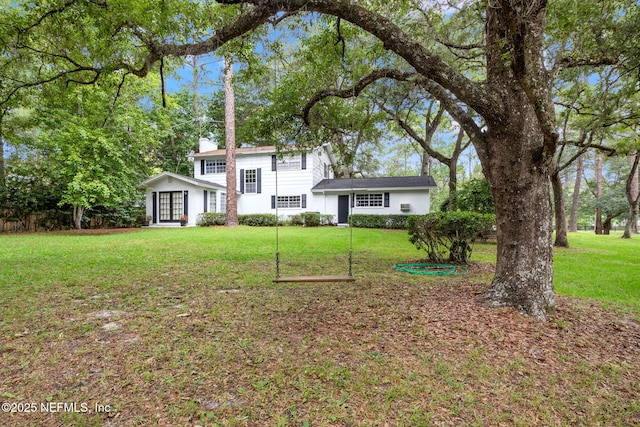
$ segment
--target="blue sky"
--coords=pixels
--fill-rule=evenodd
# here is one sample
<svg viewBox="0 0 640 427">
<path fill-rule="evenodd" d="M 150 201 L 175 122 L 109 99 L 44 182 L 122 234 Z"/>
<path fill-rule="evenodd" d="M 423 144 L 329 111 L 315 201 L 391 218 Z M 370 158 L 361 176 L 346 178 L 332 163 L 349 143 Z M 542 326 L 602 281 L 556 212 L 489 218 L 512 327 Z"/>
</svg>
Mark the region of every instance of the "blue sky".
<svg viewBox="0 0 640 427">
<path fill-rule="evenodd" d="M 222 89 L 223 79 L 223 60 L 221 57 L 211 54 L 197 57 L 197 63 L 201 71 L 200 72 L 198 87 L 198 93 L 203 94 L 208 94 L 214 91 Z M 168 92 L 175 92 L 186 87 L 191 89 L 193 82 L 193 67 L 186 65 L 176 71 L 177 76 L 167 78 L 166 87 Z"/>
</svg>

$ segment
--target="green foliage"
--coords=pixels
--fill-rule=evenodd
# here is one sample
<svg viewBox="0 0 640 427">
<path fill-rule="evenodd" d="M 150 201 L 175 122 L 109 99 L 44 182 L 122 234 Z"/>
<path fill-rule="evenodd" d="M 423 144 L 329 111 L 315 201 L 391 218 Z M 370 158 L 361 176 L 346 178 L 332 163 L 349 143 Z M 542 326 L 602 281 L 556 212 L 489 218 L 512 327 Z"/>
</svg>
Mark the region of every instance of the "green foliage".
<svg viewBox="0 0 640 427">
<path fill-rule="evenodd" d="M 473 179 L 462 186 L 450 196 L 450 199 L 445 201 L 441 206 L 441 210 L 449 210 L 451 200 L 454 201 L 455 210 L 484 213 L 495 213 L 495 207 L 489 185 L 487 179 Z"/>
<path fill-rule="evenodd" d="M 331 214 L 321 214 L 320 217 L 320 224 L 323 225 L 332 225 L 335 223 L 334 220 L 335 216 Z"/>
<path fill-rule="evenodd" d="M 403 215 L 392 214 L 384 215 L 359 214 L 354 214 L 350 216 L 351 226 L 361 228 L 395 229 L 404 229 L 406 228 L 409 215 Z"/>
<path fill-rule="evenodd" d="M 289 215 L 289 221 L 288 221 L 290 225 L 295 225 L 300 226 L 304 225 L 304 222 L 302 214 L 296 214 L 292 215 Z"/>
<path fill-rule="evenodd" d="M 311 226 L 330 225 L 334 224 L 334 215 L 328 214 L 320 214 L 316 212 L 305 212 L 305 213 L 290 215 L 289 214 L 287 223 L 290 225 L 299 226 L 305 226 L 303 225 Z"/>
<path fill-rule="evenodd" d="M 304 226 L 309 227 L 316 227 L 320 225 L 321 224 L 321 220 L 320 213 L 316 212 L 305 212 L 302 214 L 304 225 Z"/>
<path fill-rule="evenodd" d="M 255 226 L 277 226 L 277 217 L 273 214 L 246 214 L 244 215 L 238 215 L 238 220 L 240 225 Z"/>
<path fill-rule="evenodd" d="M 472 251 L 472 246 L 477 237 L 484 231 L 492 228 L 495 224 L 495 215 L 455 211 L 457 212 L 440 212 L 419 216 L 410 216 L 407 225 L 409 236 L 409 241 L 418 248 L 426 251 L 429 259 L 436 263 L 452 262 L 457 263 L 469 264 Z"/>
<path fill-rule="evenodd" d="M 246 214 L 244 215 L 238 215 L 238 220 L 240 225 L 253 226 L 276 226 L 276 216 L 272 214 Z M 226 214 L 218 212 L 207 212 L 199 214 L 196 223 L 199 226 L 205 227 L 217 225 L 226 225 Z"/>
<path fill-rule="evenodd" d="M 196 225 L 199 226 L 205 227 L 217 225 L 225 225 L 226 221 L 226 214 L 219 212 L 206 212 L 204 213 L 200 213 L 197 218 Z"/>
<path fill-rule="evenodd" d="M 97 206 L 90 210 L 86 215 L 91 217 L 90 228 L 130 228 L 138 225 L 145 219 L 145 209 L 141 204 L 129 203 L 125 203 L 121 206 L 107 207 Z"/>
</svg>

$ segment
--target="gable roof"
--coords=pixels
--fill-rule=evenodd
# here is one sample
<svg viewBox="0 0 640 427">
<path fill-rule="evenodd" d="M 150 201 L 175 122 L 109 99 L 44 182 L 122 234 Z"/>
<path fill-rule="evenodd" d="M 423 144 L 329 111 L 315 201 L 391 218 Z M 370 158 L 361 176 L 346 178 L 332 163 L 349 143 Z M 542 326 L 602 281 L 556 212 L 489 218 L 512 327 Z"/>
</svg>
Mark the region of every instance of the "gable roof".
<svg viewBox="0 0 640 427">
<path fill-rule="evenodd" d="M 312 192 L 341 191 L 354 189 L 361 190 L 389 190 L 412 189 L 428 189 L 437 187 L 434 179 L 430 176 L 410 176 L 408 177 L 386 177 L 362 178 L 324 179 L 312 188 Z"/>
<path fill-rule="evenodd" d="M 148 187 L 161 180 L 170 177 L 179 181 L 196 186 L 206 188 L 217 190 L 226 190 L 226 187 L 206 180 L 197 179 L 182 175 L 169 172 L 163 172 L 159 174 L 149 178 L 141 183 L 138 187 Z"/>
</svg>

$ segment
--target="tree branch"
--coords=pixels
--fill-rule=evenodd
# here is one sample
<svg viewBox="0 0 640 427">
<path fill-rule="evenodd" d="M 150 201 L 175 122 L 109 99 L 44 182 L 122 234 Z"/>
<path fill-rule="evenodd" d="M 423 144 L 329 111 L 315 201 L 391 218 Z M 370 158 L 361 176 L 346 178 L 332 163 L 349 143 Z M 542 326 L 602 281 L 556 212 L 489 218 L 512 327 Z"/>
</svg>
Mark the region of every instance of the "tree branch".
<svg viewBox="0 0 640 427">
<path fill-rule="evenodd" d="M 436 83 L 414 72 L 405 72 L 393 69 L 384 68 L 375 70 L 357 82 L 351 87 L 344 89 L 326 89 L 315 94 L 305 105 L 302 110 L 302 116 L 305 123 L 310 124 L 309 116 L 311 108 L 320 101 L 328 97 L 333 96 L 343 98 L 357 97 L 367 86 L 383 78 L 389 78 L 401 81 L 413 82 L 424 89 L 440 102 L 442 107 L 448 112 L 455 121 L 459 123 L 474 144 L 475 148 L 479 155 L 487 155 L 486 142 L 483 132 L 473 119 L 468 112 L 464 110 L 452 96 L 443 88 Z"/>
<path fill-rule="evenodd" d="M 596 66 L 615 65 L 618 61 L 618 59 L 611 56 L 593 57 L 595 58 L 585 57 L 572 57 L 566 56 L 558 59 L 552 68 L 551 74 L 554 79 L 556 77 L 565 69 L 587 66 Z"/>
<path fill-rule="evenodd" d="M 435 54 L 412 38 L 388 18 L 367 9 L 354 2 L 323 0 L 215 0 L 222 4 L 252 4 L 258 7 L 268 8 L 274 13 L 278 11 L 286 12 L 297 11 L 317 12 L 338 17 L 344 20 L 348 21 L 374 36 L 382 42 L 385 48 L 392 51 L 407 61 L 418 73 L 443 87 L 484 117 L 494 117 L 502 104 L 479 83 L 474 82 L 457 70 L 445 63 L 439 55 Z"/>
<path fill-rule="evenodd" d="M 392 120 L 396 122 L 410 137 L 420 144 L 420 145 L 429 155 L 445 165 L 449 164 L 450 159 L 439 152 L 435 150 L 428 144 L 426 139 L 421 137 L 415 130 L 396 114 L 388 108 L 381 103 L 377 103 L 378 106 L 390 116 Z"/>
<path fill-rule="evenodd" d="M 268 22 L 275 12 L 273 8 L 259 6 L 249 10 L 235 18 L 234 20 L 218 29 L 212 37 L 200 42 L 188 44 L 163 44 L 151 41 L 146 42 L 146 47 L 149 52 L 142 65 L 138 67 L 130 64 L 123 63 L 117 66 L 116 69 L 124 69 L 133 74 L 139 77 L 144 77 L 149 73 L 153 65 L 162 58 L 168 56 L 174 56 L 179 57 L 192 55 L 195 56 L 213 52 L 228 42 L 249 32 Z"/>
<path fill-rule="evenodd" d="M 330 88 L 316 93 L 305 105 L 302 110 L 302 118 L 307 125 L 310 125 L 309 114 L 311 109 L 319 102 L 328 97 L 337 97 L 345 99 L 358 96 L 367 86 L 383 78 L 389 78 L 406 82 L 409 78 L 417 76 L 415 72 L 405 72 L 388 68 L 381 68 L 373 71 L 350 87 L 346 89 L 336 89 Z"/>
</svg>

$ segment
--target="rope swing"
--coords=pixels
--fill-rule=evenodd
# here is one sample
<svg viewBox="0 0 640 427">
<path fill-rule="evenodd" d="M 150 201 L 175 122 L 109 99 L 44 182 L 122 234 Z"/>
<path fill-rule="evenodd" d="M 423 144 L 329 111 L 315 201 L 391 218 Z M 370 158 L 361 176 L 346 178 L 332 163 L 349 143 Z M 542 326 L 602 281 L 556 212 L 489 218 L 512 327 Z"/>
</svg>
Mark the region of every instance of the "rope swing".
<svg viewBox="0 0 640 427">
<path fill-rule="evenodd" d="M 278 166 L 276 161 L 275 175 L 276 187 L 276 201 L 275 205 L 276 213 L 276 276 L 273 280 L 274 283 L 301 282 L 354 282 L 352 267 L 353 259 L 353 228 L 351 222 L 352 206 L 350 202 L 350 210 L 348 219 L 349 235 L 348 268 L 348 273 L 347 275 L 291 276 L 281 276 L 280 261 L 281 263 L 279 241 L 279 220 L 278 197 Z M 279 146 L 276 140 L 276 159 L 280 158 Z M 351 197 L 353 197 L 353 181 L 351 181 Z"/>
<path fill-rule="evenodd" d="M 279 242 L 279 211 L 278 207 L 279 203 L 278 182 L 278 161 L 281 157 L 279 141 L 275 138 L 276 153 L 275 176 L 276 195 L 275 196 L 276 222 L 276 275 L 272 283 L 282 283 L 295 282 L 299 283 L 310 282 L 355 282 L 352 269 L 353 257 L 353 228 L 351 223 L 351 219 L 353 207 L 353 203 L 349 203 L 350 208 L 348 217 L 349 237 L 348 268 L 348 275 L 311 275 L 289 276 L 281 276 L 281 270 L 280 266 L 281 260 Z M 276 63 L 275 75 L 274 96 L 274 100 L 276 99 L 277 77 L 277 65 Z M 351 173 L 351 190 L 350 197 L 353 197 L 353 178 Z"/>
</svg>

